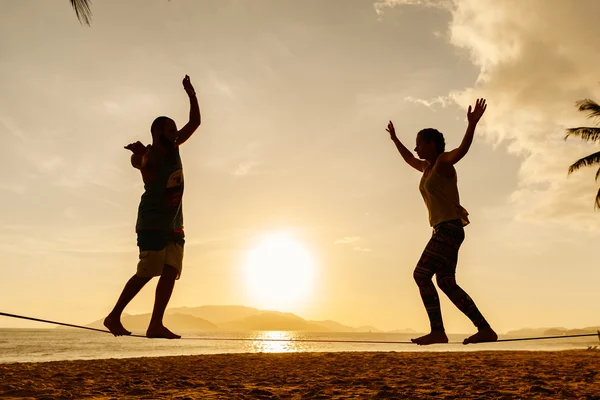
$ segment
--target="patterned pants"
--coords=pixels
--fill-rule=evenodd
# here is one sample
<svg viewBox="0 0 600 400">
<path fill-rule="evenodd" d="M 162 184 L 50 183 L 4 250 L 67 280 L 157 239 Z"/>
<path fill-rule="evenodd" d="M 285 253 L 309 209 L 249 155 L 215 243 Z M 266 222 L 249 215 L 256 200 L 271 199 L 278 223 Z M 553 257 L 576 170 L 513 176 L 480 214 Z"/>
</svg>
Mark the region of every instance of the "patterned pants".
<svg viewBox="0 0 600 400">
<path fill-rule="evenodd" d="M 469 295 L 457 285 L 455 275 L 459 249 L 464 239 L 464 229 L 459 221 L 447 221 L 434 226 L 433 234 L 420 259 L 414 272 L 414 278 L 419 288 L 422 299 L 429 317 L 432 330 L 444 331 L 444 329 L 439 298 L 437 291 L 432 281 L 433 275 L 436 275 L 438 287 L 444 292 L 457 308 L 461 310 L 474 324 L 479 329 L 490 326 L 482 315 Z"/>
</svg>

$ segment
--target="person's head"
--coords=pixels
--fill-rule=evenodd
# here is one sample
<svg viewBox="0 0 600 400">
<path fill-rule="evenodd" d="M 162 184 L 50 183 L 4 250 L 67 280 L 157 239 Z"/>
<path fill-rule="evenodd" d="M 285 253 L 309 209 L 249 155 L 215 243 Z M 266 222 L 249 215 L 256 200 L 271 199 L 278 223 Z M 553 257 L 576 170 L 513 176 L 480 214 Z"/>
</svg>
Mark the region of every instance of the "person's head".
<svg viewBox="0 0 600 400">
<path fill-rule="evenodd" d="M 166 147 L 174 145 L 168 140 L 167 137 L 174 137 L 177 131 L 177 127 L 175 123 L 171 118 L 164 116 L 160 116 L 154 120 L 151 126 L 151 132 L 154 143 L 159 143 Z"/>
<path fill-rule="evenodd" d="M 427 128 L 418 132 L 416 140 L 416 145 L 415 150 L 420 159 L 428 160 L 429 161 L 434 160 L 445 151 L 445 142 L 443 134 L 437 130 L 432 128 Z"/>
</svg>

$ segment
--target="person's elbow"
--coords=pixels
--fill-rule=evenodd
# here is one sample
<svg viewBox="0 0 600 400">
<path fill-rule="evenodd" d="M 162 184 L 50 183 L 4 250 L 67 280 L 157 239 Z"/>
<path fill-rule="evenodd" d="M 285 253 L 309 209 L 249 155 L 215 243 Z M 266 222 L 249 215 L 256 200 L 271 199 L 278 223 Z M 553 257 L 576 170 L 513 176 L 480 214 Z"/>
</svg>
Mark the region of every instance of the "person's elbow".
<svg viewBox="0 0 600 400">
<path fill-rule="evenodd" d="M 199 116 L 197 117 L 195 117 L 190 120 L 190 124 L 192 128 L 194 131 L 200 127 L 201 123 L 201 117 Z"/>
<path fill-rule="evenodd" d="M 140 156 L 132 153 L 130 161 L 132 166 L 137 169 L 141 169 L 142 167 L 142 160 Z"/>
<path fill-rule="evenodd" d="M 190 136 L 200 127 L 201 123 L 201 119 L 199 118 L 195 118 L 191 120 L 190 120 L 185 130 L 189 132 L 188 135 L 189 136 Z"/>
</svg>

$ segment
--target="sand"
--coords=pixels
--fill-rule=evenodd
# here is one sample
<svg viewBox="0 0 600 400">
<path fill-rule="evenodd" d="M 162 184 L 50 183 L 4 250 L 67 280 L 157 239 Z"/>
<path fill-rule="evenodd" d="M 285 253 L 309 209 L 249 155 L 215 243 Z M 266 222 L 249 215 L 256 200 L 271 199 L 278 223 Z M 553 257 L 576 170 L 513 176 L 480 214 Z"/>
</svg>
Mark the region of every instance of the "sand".
<svg viewBox="0 0 600 400">
<path fill-rule="evenodd" d="M 416 398 L 439 399 L 503 399 L 513 398 L 600 399 L 600 351 L 581 351 L 556 352 L 420 352 L 414 353 L 370 352 L 249 354 L 232 354 L 34 363 L 0 364 L 0 397 L 49 399 L 72 398 L 121 399 L 125 398 L 220 399 L 347 399 L 352 398 L 369 399 Z"/>
</svg>

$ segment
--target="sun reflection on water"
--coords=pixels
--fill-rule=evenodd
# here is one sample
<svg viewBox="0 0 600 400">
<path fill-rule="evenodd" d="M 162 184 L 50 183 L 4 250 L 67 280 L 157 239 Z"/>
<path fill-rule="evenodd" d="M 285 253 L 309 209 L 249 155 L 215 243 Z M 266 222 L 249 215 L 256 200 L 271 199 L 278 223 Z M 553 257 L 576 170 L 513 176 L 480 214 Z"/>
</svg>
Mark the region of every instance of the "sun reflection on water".
<svg viewBox="0 0 600 400">
<path fill-rule="evenodd" d="M 286 353 L 302 351 L 300 343 L 288 341 L 291 339 L 296 339 L 295 335 L 291 332 L 281 331 L 265 331 L 256 333 L 256 340 L 251 343 L 252 351 L 270 353 Z"/>
</svg>

